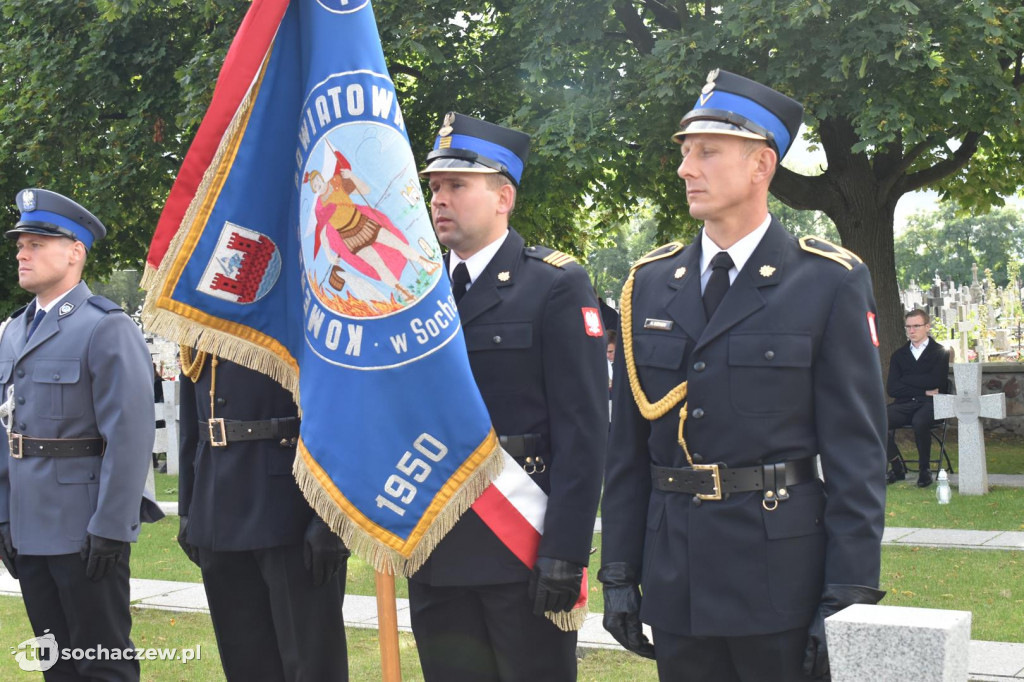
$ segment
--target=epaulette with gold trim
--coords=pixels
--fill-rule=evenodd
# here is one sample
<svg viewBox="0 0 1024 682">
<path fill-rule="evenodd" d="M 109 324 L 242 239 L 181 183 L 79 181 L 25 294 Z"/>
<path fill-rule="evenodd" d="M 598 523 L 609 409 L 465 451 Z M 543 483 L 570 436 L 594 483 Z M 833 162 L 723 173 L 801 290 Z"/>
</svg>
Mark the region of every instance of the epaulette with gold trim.
<svg viewBox="0 0 1024 682">
<path fill-rule="evenodd" d="M 799 237 L 799 243 L 802 250 L 821 256 L 838 263 L 850 270 L 858 263 L 863 263 L 863 260 L 853 252 L 841 246 L 820 238 L 811 236 Z"/>
<path fill-rule="evenodd" d="M 630 269 L 636 269 L 648 263 L 667 257 L 671 256 L 677 253 L 685 247 L 684 242 L 672 241 L 653 250 L 635 262 Z"/>
<path fill-rule="evenodd" d="M 571 263 L 577 262 L 575 257 L 560 251 L 541 246 L 530 246 L 525 251 L 526 255 L 540 260 L 547 264 L 558 268 L 562 268 Z"/>
</svg>

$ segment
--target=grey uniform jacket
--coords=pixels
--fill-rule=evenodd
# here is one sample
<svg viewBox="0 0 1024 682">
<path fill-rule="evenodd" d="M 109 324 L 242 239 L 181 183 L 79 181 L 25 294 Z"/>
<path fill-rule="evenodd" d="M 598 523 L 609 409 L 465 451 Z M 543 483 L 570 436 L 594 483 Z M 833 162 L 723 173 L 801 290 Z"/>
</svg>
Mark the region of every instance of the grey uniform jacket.
<svg viewBox="0 0 1024 682">
<path fill-rule="evenodd" d="M 144 497 L 143 491 L 151 459 L 155 428 L 151 357 L 139 328 L 116 304 L 93 294 L 82 281 L 52 308 L 27 343 L 27 319 L 17 312 L 0 339 L 0 382 L 5 400 L 10 386 L 14 386 L 13 431 L 32 438 L 103 438 L 105 446 L 103 457 L 11 458 L 5 428 L 0 431 L 0 522 L 10 521 L 14 545 L 20 554 L 55 555 L 79 552 L 87 533 L 115 540 L 136 541 L 141 521 L 153 522 L 164 516 L 153 500 Z"/>
</svg>

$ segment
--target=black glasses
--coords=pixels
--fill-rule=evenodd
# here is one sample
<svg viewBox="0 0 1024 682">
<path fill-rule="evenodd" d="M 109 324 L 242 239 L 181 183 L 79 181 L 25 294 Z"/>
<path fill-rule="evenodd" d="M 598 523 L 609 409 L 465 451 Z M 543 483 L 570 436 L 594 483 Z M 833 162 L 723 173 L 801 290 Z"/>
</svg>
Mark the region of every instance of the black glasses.
<svg viewBox="0 0 1024 682">
<path fill-rule="evenodd" d="M 919 329 L 923 327 L 927 326 L 927 324 L 907 324 L 909 325 L 905 325 L 905 329 L 908 330 L 912 330 Z"/>
</svg>

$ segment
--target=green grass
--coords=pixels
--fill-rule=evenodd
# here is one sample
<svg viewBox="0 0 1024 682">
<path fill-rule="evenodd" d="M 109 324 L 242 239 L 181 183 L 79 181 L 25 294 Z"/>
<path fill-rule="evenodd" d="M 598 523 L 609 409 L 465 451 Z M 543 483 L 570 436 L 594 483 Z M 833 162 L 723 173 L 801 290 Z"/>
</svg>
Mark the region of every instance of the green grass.
<svg viewBox="0 0 1024 682">
<path fill-rule="evenodd" d="M 174 475 L 155 473 L 155 489 L 156 499 L 160 501 L 178 501 L 178 476 Z"/>
<path fill-rule="evenodd" d="M 950 505 L 941 505 L 937 503 L 934 484 L 923 490 L 916 487 L 916 476 L 910 474 L 907 480 L 888 486 L 886 505 L 886 525 L 890 527 L 937 528 L 964 530 L 996 530 L 1019 531 L 1024 530 L 1024 488 L 991 487 L 989 494 L 980 496 L 960 495 L 953 486 Z"/>
<path fill-rule="evenodd" d="M 967 611 L 972 612 L 971 636 L 974 640 L 1016 642 L 1024 641 L 1024 551 L 972 550 L 885 546 L 883 550 L 881 585 L 888 592 L 881 604 Z"/>
<path fill-rule="evenodd" d="M 201 574 L 199 568 L 189 560 L 176 541 L 179 522 L 178 516 L 168 516 L 156 523 L 143 524 L 138 542 L 132 546 L 131 565 L 133 579 L 138 578 L 187 582 L 201 582 Z"/>
</svg>

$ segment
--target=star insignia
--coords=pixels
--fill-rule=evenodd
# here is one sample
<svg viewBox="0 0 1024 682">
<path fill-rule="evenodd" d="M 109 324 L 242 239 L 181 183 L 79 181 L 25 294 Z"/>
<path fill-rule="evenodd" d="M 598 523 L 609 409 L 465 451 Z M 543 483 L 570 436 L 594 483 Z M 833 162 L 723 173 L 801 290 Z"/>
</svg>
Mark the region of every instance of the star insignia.
<svg viewBox="0 0 1024 682">
<path fill-rule="evenodd" d="M 686 268 L 684 267 L 680 267 L 675 270 L 674 275 L 674 279 L 678 279 L 682 278 L 685 274 L 686 272 Z"/>
<path fill-rule="evenodd" d="M 776 270 L 775 266 L 768 265 L 763 265 L 759 270 L 759 274 L 763 277 L 771 277 Z"/>
<path fill-rule="evenodd" d="M 509 271 L 503 271 L 497 274 L 498 279 L 502 282 L 506 282 L 510 280 L 510 275 Z"/>
</svg>

